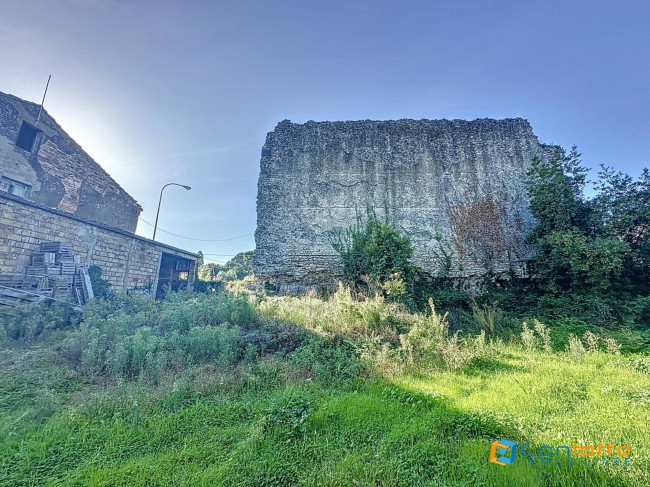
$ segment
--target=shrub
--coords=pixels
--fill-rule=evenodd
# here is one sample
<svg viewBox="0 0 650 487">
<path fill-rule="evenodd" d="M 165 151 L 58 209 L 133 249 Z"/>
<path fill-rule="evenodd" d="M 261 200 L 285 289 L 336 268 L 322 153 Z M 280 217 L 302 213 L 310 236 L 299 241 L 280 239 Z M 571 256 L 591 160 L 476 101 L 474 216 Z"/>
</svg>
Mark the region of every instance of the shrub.
<svg viewBox="0 0 650 487">
<path fill-rule="evenodd" d="M 467 364 L 477 356 L 477 349 L 472 347 L 456 333 L 450 334 L 447 319 L 448 314 L 441 315 L 435 311 L 434 302 L 429 300 L 430 314 L 426 315 L 415 315 L 414 321 L 408 333 L 400 335 L 400 350 L 405 362 L 411 366 L 428 368 L 437 366 L 441 361 L 449 370 L 455 370 Z"/>
<path fill-rule="evenodd" d="M 503 319 L 503 313 L 498 309 L 486 305 L 482 308 L 479 308 L 475 303 L 472 307 L 472 312 L 474 317 L 479 325 L 479 328 L 489 334 L 494 334 L 496 330 L 496 324 Z"/>
<path fill-rule="evenodd" d="M 362 363 L 357 356 L 353 345 L 340 336 L 330 337 L 311 336 L 305 344 L 293 352 L 290 356 L 292 362 L 309 370 L 316 380 L 328 383 L 347 381 L 357 378 L 363 369 Z"/>
<path fill-rule="evenodd" d="M 550 330 L 541 322 L 536 319 L 534 321 L 534 326 L 535 330 L 539 337 L 541 341 L 543 350 L 548 353 L 552 352 L 552 347 L 551 343 Z"/>
<path fill-rule="evenodd" d="M 584 340 L 587 345 L 587 350 L 591 353 L 596 353 L 599 351 L 599 347 L 600 337 L 594 333 L 590 331 L 586 331 L 583 336 Z"/>
<path fill-rule="evenodd" d="M 441 315 L 436 312 L 434 303 L 431 299 L 429 302 L 430 310 L 430 315 L 418 315 L 408 333 L 400 335 L 401 350 L 406 362 L 411 365 L 418 363 L 425 363 L 429 362 L 439 354 L 448 336 L 448 329 L 447 314 Z"/>
<path fill-rule="evenodd" d="M 325 300 L 316 297 L 315 293 L 309 293 L 299 297 L 285 296 L 262 300 L 259 306 L 263 315 L 271 319 L 303 326 L 315 331 L 322 332 L 341 333 L 349 335 L 357 335 L 365 333 L 371 333 L 394 334 L 394 329 L 400 327 L 402 318 L 407 314 L 401 306 L 395 303 L 387 302 L 383 296 L 375 296 L 359 302 L 353 299 L 351 289 L 340 282 L 337 291 Z"/>
<path fill-rule="evenodd" d="M 245 323 L 249 326 L 257 326 L 257 315 L 251 303 L 244 297 L 232 296 L 226 293 L 212 294 L 183 293 L 169 293 L 164 301 L 158 303 L 146 302 L 118 295 L 111 301 L 99 301 L 88 305 L 84 312 L 84 318 L 79 330 L 69 348 L 82 350 L 77 366 L 92 379 L 103 376 L 132 380 L 143 377 L 155 383 L 159 381 L 168 370 L 179 370 L 183 367 L 198 364 L 209 364 L 225 367 L 234 362 L 239 353 L 240 326 L 229 323 Z"/>
<path fill-rule="evenodd" d="M 477 356 L 476 352 L 461 339 L 457 333 L 452 335 L 446 340 L 443 343 L 440 349 L 441 356 L 446 366 L 450 370 L 457 370 L 467 364 Z"/>
<path fill-rule="evenodd" d="M 88 275 L 90 279 L 93 291 L 95 298 L 105 299 L 109 299 L 113 297 L 113 292 L 111 288 L 111 283 L 107 280 L 102 278 L 102 270 L 99 266 L 93 265 L 88 268 Z"/>
<path fill-rule="evenodd" d="M 62 302 L 46 301 L 41 303 L 13 308 L 12 314 L 2 314 L 1 321 L 3 330 L 1 334 L 5 339 L 28 344 L 46 339 L 53 332 L 60 329 L 72 328 L 78 325 L 81 319 L 81 314 L 75 310 L 72 304 Z"/>
<path fill-rule="evenodd" d="M 408 301 L 413 295 L 413 281 L 415 269 L 411 261 L 413 249 L 409 236 L 399 232 L 389 220 L 386 208 L 384 221 L 378 219 L 373 209 L 368 205 L 364 223 L 361 213 L 357 211 L 356 222 L 345 230 L 332 232 L 329 236 L 331 245 L 341 256 L 343 267 L 343 279 L 347 284 L 369 296 L 381 292 L 383 284 L 392 281 L 387 287 L 392 291 L 400 292 L 399 296 L 393 295 L 394 298 Z"/>
<path fill-rule="evenodd" d="M 230 328 L 226 324 L 219 326 L 206 326 L 202 327 L 198 326 L 190 329 L 188 334 L 185 348 L 185 352 L 192 360 L 200 362 L 208 362 L 223 366 L 230 364 L 234 360 L 239 334 L 239 328 L 235 326 Z"/>
<path fill-rule="evenodd" d="M 195 294 L 183 292 L 179 293 L 170 293 L 162 303 L 158 317 L 158 321 L 163 330 L 167 332 L 175 330 L 185 334 L 192 326 L 205 326 L 226 323 L 238 324 L 249 327 L 254 327 L 258 324 L 256 311 L 253 305 L 246 296 L 234 296 L 228 293 Z"/>
<path fill-rule="evenodd" d="M 199 293 L 209 293 L 218 292 L 224 289 L 224 281 L 214 281 L 196 280 L 193 284 L 193 291 Z"/>
<path fill-rule="evenodd" d="M 621 345 L 621 344 L 617 342 L 614 338 L 609 337 L 605 337 L 603 340 L 605 344 L 607 353 L 609 354 L 620 355 Z"/>
</svg>

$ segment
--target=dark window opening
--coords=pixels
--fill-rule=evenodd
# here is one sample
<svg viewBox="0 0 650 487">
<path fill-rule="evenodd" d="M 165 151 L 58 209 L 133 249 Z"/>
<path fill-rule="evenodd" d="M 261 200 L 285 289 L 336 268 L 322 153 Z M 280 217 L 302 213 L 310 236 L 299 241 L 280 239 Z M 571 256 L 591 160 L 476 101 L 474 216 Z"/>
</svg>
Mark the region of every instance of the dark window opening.
<svg viewBox="0 0 650 487">
<path fill-rule="evenodd" d="M 191 284 L 193 280 L 194 262 L 190 260 L 170 254 L 164 253 L 162 255 L 160 269 L 158 279 L 158 285 L 156 291 L 156 299 L 162 299 L 167 290 L 176 291 L 184 288 Z"/>
<path fill-rule="evenodd" d="M 23 121 L 18 137 L 16 141 L 16 146 L 20 148 L 29 152 L 33 152 L 35 145 L 36 139 L 38 135 L 41 131 L 35 127 Z"/>
</svg>

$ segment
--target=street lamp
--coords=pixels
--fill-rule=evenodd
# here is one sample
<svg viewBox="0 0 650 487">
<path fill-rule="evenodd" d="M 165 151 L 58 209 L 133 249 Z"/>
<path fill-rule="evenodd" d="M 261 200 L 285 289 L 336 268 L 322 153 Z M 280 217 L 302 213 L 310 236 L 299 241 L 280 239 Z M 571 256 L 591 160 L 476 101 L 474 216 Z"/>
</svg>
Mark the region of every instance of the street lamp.
<svg viewBox="0 0 650 487">
<path fill-rule="evenodd" d="M 162 187 L 160 195 L 159 201 L 156 218 L 154 228 L 153 236 L 152 240 L 155 240 L 156 233 L 158 222 L 163 192 L 166 187 L 172 185 L 174 185 L 182 187 L 188 191 L 191 190 L 191 187 L 186 185 L 182 185 L 177 183 L 168 183 Z"/>
</svg>

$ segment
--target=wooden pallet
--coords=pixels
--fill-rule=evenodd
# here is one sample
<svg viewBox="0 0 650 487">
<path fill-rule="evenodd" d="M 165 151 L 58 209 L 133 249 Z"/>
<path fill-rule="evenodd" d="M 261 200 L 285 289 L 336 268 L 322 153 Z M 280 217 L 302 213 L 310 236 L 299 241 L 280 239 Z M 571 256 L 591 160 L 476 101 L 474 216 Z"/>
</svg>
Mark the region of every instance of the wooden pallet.
<svg viewBox="0 0 650 487">
<path fill-rule="evenodd" d="M 0 275 L 0 286 L 3 286 L 13 288 L 18 288 L 22 287 L 22 283 L 25 275 L 21 274 L 14 273 L 12 274 L 8 274 Z"/>
<path fill-rule="evenodd" d="M 24 273 L 4 276 L 0 276 L 0 289 L 5 290 L 0 296 L 0 305 L 7 306 L 36 301 L 43 299 L 52 299 L 64 301 L 70 299 L 76 300 L 79 305 L 83 305 L 94 297 L 91 283 L 86 268 L 79 266 L 80 257 L 74 254 L 72 242 L 44 242 L 40 244 L 40 249 L 32 252 L 28 265 Z M 11 288 L 18 292 L 12 294 Z"/>
<path fill-rule="evenodd" d="M 34 293 L 23 290 L 0 286 L 0 306 L 14 306 L 38 302 L 46 298 L 47 296 Z"/>
<path fill-rule="evenodd" d="M 60 252 L 64 251 L 71 252 L 73 251 L 73 244 L 69 242 L 42 242 L 40 245 L 41 252 Z"/>
</svg>

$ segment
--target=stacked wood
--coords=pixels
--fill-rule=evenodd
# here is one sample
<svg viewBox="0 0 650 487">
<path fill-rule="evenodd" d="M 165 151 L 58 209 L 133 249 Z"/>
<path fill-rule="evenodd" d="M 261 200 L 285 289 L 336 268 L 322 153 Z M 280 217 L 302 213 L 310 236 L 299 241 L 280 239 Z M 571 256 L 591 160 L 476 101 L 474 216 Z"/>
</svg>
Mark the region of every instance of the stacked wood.
<svg viewBox="0 0 650 487">
<path fill-rule="evenodd" d="M 13 288 L 22 288 L 22 283 L 24 279 L 24 274 L 13 273 L 13 274 L 0 275 L 0 286 L 4 287 Z"/>
<path fill-rule="evenodd" d="M 44 242 L 40 244 L 40 248 L 41 252 L 48 252 L 55 253 L 64 251 L 67 252 L 73 252 L 73 244 L 69 242 Z"/>
<path fill-rule="evenodd" d="M 0 285 L 0 307 L 13 306 L 37 302 L 45 298 L 46 297 L 39 294 Z"/>
<path fill-rule="evenodd" d="M 79 264 L 79 258 L 73 253 L 73 244 L 68 242 L 42 242 L 38 251 L 33 251 L 24 274 L 11 274 L 0 276 L 0 305 L 4 304 L 28 302 L 49 297 L 58 300 L 65 300 L 72 299 L 81 305 L 93 298 L 92 286 L 86 268 Z M 24 293 L 12 293 L 11 289 L 21 289 Z"/>
</svg>

